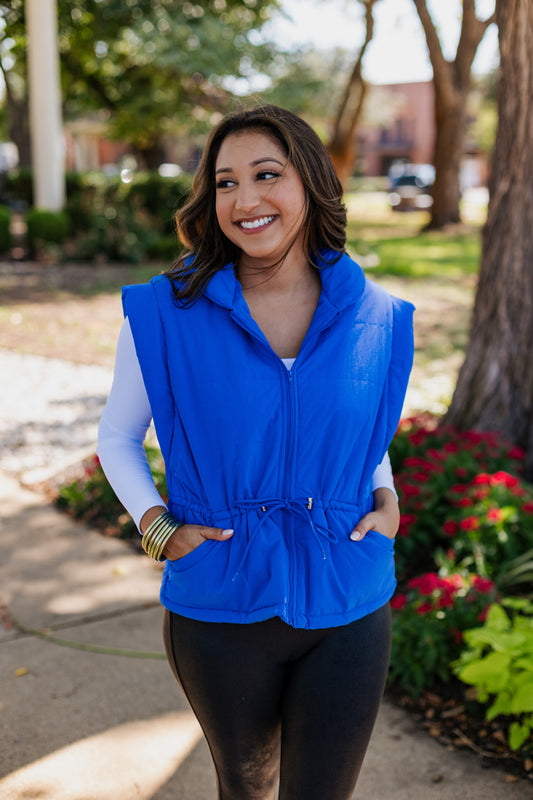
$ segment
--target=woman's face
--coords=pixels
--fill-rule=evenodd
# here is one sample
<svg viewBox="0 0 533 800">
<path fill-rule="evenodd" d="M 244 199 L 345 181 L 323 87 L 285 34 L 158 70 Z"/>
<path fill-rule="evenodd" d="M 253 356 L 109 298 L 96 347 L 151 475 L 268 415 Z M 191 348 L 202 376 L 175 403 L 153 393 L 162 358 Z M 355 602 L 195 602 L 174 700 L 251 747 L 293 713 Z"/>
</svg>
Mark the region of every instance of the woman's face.
<svg viewBox="0 0 533 800">
<path fill-rule="evenodd" d="M 286 154 L 276 139 L 262 132 L 244 131 L 228 135 L 221 145 L 216 164 L 216 212 L 219 225 L 225 236 L 242 251 L 240 266 L 265 267 L 274 265 L 285 255 L 291 243 L 296 240 L 290 255 L 303 255 L 303 227 L 307 206 L 305 188 L 297 171 L 288 161 Z"/>
</svg>

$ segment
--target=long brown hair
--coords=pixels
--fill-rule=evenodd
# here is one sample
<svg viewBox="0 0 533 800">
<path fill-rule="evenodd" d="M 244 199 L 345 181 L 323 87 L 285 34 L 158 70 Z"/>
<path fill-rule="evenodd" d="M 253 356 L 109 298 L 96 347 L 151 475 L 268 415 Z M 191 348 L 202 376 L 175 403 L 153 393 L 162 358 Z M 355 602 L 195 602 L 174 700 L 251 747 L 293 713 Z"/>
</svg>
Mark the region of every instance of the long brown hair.
<svg viewBox="0 0 533 800">
<path fill-rule="evenodd" d="M 297 171 L 304 185 L 308 207 L 304 228 L 304 246 L 310 264 L 316 267 L 320 258 L 320 251 L 331 251 L 327 263 L 335 263 L 344 251 L 346 239 L 346 209 L 342 201 L 342 188 L 325 148 L 315 131 L 303 120 L 291 112 L 273 105 L 262 105 L 238 111 L 225 117 L 212 131 L 193 181 L 191 194 L 185 205 L 177 212 L 176 219 L 178 235 L 186 250 L 166 274 L 174 282 L 174 291 L 177 298 L 192 302 L 201 295 L 212 276 L 228 263 L 238 261 L 240 250 L 221 232 L 216 215 L 216 189 L 215 168 L 220 146 L 228 135 L 244 131 L 257 131 L 273 137 L 282 147 L 290 163 Z"/>
</svg>

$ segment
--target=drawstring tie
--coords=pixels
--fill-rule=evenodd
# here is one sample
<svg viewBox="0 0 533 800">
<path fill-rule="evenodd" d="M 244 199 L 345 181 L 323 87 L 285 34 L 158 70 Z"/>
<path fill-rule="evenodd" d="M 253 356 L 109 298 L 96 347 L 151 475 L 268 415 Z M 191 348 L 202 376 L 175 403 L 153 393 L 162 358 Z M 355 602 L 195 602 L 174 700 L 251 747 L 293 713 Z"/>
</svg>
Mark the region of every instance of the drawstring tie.
<svg viewBox="0 0 533 800">
<path fill-rule="evenodd" d="M 332 543 L 338 543 L 338 538 L 334 532 L 329 529 L 314 522 L 310 513 L 313 505 L 313 498 L 307 498 L 303 500 L 295 500 L 280 498 L 271 498 L 260 500 L 246 500 L 235 503 L 238 509 L 246 512 L 251 511 L 262 511 L 262 518 L 253 531 L 232 579 L 233 583 L 239 575 L 243 565 L 247 558 L 254 540 L 265 522 L 277 511 L 285 510 L 297 518 L 306 522 L 319 547 L 323 560 L 327 558 L 321 543 L 322 536 Z"/>
</svg>

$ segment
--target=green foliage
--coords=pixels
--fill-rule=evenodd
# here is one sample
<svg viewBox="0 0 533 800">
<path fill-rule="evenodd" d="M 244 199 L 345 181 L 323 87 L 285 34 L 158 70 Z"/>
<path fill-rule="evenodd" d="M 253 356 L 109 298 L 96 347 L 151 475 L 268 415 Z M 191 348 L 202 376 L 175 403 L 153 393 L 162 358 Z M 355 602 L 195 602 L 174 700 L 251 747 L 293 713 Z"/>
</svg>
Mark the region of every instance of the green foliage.
<svg viewBox="0 0 533 800">
<path fill-rule="evenodd" d="M 92 523 L 112 534 L 117 534 L 122 538 L 131 538 L 137 534 L 137 529 L 132 519 L 126 512 L 106 479 L 96 455 L 86 466 L 83 476 L 59 489 L 56 505 L 76 518 Z M 167 494 L 167 490 L 164 465 L 160 450 L 147 445 L 145 449 L 157 489 L 164 499 Z"/>
<path fill-rule="evenodd" d="M 461 432 L 446 426 L 436 426 L 434 421 L 414 418 L 403 421 L 389 450 L 402 510 L 400 529 L 396 544 L 397 565 L 400 578 L 441 567 L 449 572 L 458 567 L 492 579 L 504 590 L 511 585 L 506 575 L 512 568 L 512 562 L 530 548 L 533 537 L 533 487 L 519 478 L 523 455 L 519 448 L 513 448 L 495 433 Z"/>
<path fill-rule="evenodd" d="M 175 242 L 175 214 L 177 210 L 183 203 L 190 192 L 192 180 L 191 176 L 185 173 L 173 178 L 161 177 L 157 172 L 136 174 L 130 185 L 125 198 L 125 202 L 135 208 L 140 208 L 146 211 L 164 234 L 174 234 Z"/>
<path fill-rule="evenodd" d="M 413 578 L 408 582 L 407 591 L 396 595 L 392 602 L 394 618 L 391 661 L 389 680 L 415 698 L 421 691 L 449 681 L 452 675 L 450 663 L 460 655 L 462 644 L 462 631 L 477 623 L 495 597 L 496 589 L 492 582 L 473 574 L 456 572 L 442 577 L 432 572 Z"/>
<path fill-rule="evenodd" d="M 10 171 L 5 177 L 6 182 L 5 189 L 7 197 L 10 203 L 28 208 L 33 205 L 33 174 L 31 168 L 23 168 Z"/>
<path fill-rule="evenodd" d="M 426 416 L 403 420 L 389 450 L 402 512 L 399 532 L 395 547 L 400 590 L 392 602 L 395 619 L 389 681 L 415 697 L 424 689 L 449 682 L 453 675 L 451 665 L 461 654 L 463 633 L 478 623 L 489 605 L 503 592 L 523 590 L 533 569 L 531 546 L 533 535 L 533 487 L 519 478 L 524 454 L 520 449 L 511 446 L 494 433 L 460 432 L 448 426 L 438 425 L 434 418 Z"/>
<path fill-rule="evenodd" d="M 123 183 L 118 176 L 109 178 L 100 173 L 89 173 L 81 175 L 72 174 L 67 177 L 67 209 L 72 222 L 72 236 L 64 250 L 64 257 L 70 260 L 89 260 L 100 258 L 131 263 L 138 263 L 147 258 L 160 258 L 170 262 L 176 259 L 180 248 L 174 229 L 174 213 L 190 191 L 191 176 L 185 173 L 173 178 L 164 178 L 155 173 L 136 173 L 131 183 Z"/>
<path fill-rule="evenodd" d="M 250 74 L 265 67 L 272 58 L 271 48 L 251 41 L 249 31 L 259 30 L 277 4 L 276 0 L 256 0 L 244 3 L 240 0 L 198 0 L 188 3 L 177 3 L 173 0 L 138 0 L 134 3 L 117 0 L 58 0 L 59 36 L 66 114 L 74 116 L 93 110 L 107 112 L 112 135 L 130 143 L 142 154 L 159 145 L 167 133 L 200 124 L 209 127 L 211 114 L 225 108 L 231 96 L 225 87 L 227 79 L 246 78 Z"/>
<path fill-rule="evenodd" d="M 4 206 L 0 206 L 0 252 L 4 252 L 10 249 L 11 243 L 11 233 L 10 229 L 11 221 L 11 213 L 10 209 Z"/>
<path fill-rule="evenodd" d="M 453 666 L 455 672 L 462 681 L 476 687 L 478 699 L 482 704 L 491 701 L 486 710 L 486 718 L 490 720 L 502 715 L 511 720 L 509 728 L 509 745 L 514 751 L 522 748 L 533 753 L 533 627 L 533 603 L 523 599 L 507 599 L 491 607 L 483 626 L 465 631 L 465 640 L 467 647 Z"/>
<path fill-rule="evenodd" d="M 41 246 L 46 243 L 55 244 L 62 244 L 66 239 L 69 231 L 70 223 L 68 215 L 64 212 L 55 212 L 36 209 L 30 209 L 26 214 L 27 236 L 28 244 L 31 250 L 35 251 Z"/>
</svg>

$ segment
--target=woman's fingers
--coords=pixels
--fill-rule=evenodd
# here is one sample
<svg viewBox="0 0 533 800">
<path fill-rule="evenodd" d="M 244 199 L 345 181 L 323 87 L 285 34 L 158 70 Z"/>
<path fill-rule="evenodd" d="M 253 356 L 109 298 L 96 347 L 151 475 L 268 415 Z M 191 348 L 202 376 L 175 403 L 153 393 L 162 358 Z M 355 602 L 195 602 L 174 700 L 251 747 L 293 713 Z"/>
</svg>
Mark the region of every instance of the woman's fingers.
<svg viewBox="0 0 533 800">
<path fill-rule="evenodd" d="M 186 555 L 194 550 L 205 541 L 211 539 L 223 541 L 229 539 L 233 534 L 233 529 L 210 528 L 206 526 L 185 524 L 179 527 L 166 544 L 163 553 L 169 560 L 176 560 Z"/>
</svg>

